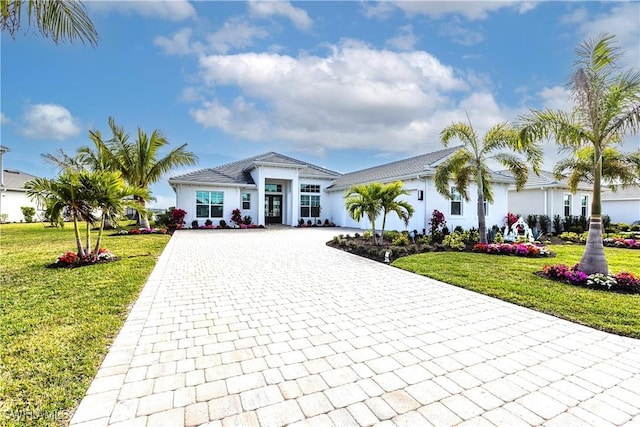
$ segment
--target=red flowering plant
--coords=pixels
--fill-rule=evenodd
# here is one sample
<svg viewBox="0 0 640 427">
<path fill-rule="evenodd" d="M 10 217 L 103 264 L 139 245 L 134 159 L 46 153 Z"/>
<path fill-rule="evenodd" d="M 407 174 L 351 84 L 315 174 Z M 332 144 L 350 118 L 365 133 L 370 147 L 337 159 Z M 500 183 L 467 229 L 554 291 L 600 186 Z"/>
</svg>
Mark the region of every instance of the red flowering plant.
<svg viewBox="0 0 640 427">
<path fill-rule="evenodd" d="M 578 269 L 578 264 L 571 268 L 564 264 L 558 264 L 544 266 L 542 273 L 543 276 L 549 279 L 577 286 L 588 287 L 588 288 L 635 294 L 640 292 L 640 279 L 627 272 L 623 272 L 613 275 L 606 275 L 599 273 L 588 275 Z"/>
<path fill-rule="evenodd" d="M 80 258 L 76 252 L 68 251 L 57 257 L 55 262 L 47 266 L 49 268 L 71 268 L 89 265 L 97 263 L 102 263 L 119 260 L 119 258 L 111 252 L 103 248 L 99 248 L 98 253 L 92 252 Z"/>
<path fill-rule="evenodd" d="M 173 209 L 171 212 L 171 217 L 168 223 L 168 228 L 173 230 L 177 229 L 181 229 L 185 223 L 184 219 L 186 215 L 186 211 L 179 209 Z"/>
<path fill-rule="evenodd" d="M 526 257 L 552 257 L 556 255 L 553 252 L 543 247 L 528 243 L 522 244 L 505 244 L 495 243 L 489 244 L 477 243 L 471 251 L 479 253 L 510 255 Z"/>
</svg>

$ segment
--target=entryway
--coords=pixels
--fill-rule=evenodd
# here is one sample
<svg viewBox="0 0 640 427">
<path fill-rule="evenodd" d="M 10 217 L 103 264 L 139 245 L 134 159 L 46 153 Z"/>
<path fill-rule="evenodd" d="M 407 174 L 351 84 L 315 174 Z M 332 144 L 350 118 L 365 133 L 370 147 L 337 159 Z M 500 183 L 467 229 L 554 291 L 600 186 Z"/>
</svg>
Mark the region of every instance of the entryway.
<svg viewBox="0 0 640 427">
<path fill-rule="evenodd" d="M 282 224 L 282 195 L 265 195 L 265 224 Z"/>
</svg>

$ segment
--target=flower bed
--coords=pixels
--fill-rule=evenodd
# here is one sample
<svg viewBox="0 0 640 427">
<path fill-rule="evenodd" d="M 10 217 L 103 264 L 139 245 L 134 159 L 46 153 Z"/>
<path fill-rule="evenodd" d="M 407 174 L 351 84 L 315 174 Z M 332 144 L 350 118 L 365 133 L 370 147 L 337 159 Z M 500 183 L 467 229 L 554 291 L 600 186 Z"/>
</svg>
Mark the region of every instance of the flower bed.
<svg viewBox="0 0 640 427">
<path fill-rule="evenodd" d="M 47 268 L 72 268 L 102 263 L 118 261 L 120 258 L 106 249 L 100 248 L 96 257 L 93 253 L 92 253 L 81 258 L 75 252 L 69 251 L 57 257 L 56 261 L 54 263 L 47 265 Z"/>
<path fill-rule="evenodd" d="M 121 230 L 116 234 L 121 235 L 129 235 L 152 234 L 166 234 L 168 229 L 161 227 L 159 228 L 132 228 L 129 230 Z"/>
<path fill-rule="evenodd" d="M 479 243 L 474 245 L 472 251 L 474 252 L 501 255 L 512 255 L 524 257 L 554 257 L 555 253 L 545 248 L 545 247 L 529 243 L 516 243 L 512 244 L 506 243 L 495 243 L 489 244 Z"/>
<path fill-rule="evenodd" d="M 578 270 L 578 264 L 571 268 L 564 264 L 557 264 L 544 267 L 541 275 L 547 279 L 558 281 L 572 285 L 596 289 L 623 293 L 640 294 L 640 278 L 636 278 L 630 272 L 621 272 L 614 275 L 606 275 L 599 273 L 588 275 L 583 272 Z"/>
<path fill-rule="evenodd" d="M 603 245 L 608 247 L 612 247 L 630 249 L 640 249 L 640 240 L 631 239 L 617 238 L 604 238 L 603 241 Z"/>
</svg>

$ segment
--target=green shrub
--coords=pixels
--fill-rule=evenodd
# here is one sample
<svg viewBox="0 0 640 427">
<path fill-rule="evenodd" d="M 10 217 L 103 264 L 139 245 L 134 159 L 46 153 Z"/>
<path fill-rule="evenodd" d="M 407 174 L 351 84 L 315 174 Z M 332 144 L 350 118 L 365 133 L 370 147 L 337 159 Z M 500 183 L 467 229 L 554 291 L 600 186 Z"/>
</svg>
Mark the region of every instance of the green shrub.
<svg viewBox="0 0 640 427">
<path fill-rule="evenodd" d="M 373 236 L 373 234 L 371 230 L 365 230 L 362 234 L 363 239 L 365 239 L 367 240 L 372 238 Z"/>
<path fill-rule="evenodd" d="M 640 224 L 634 224 L 630 226 L 630 231 L 637 232 L 639 232 L 640 230 Z"/>
<path fill-rule="evenodd" d="M 502 234 L 503 233 L 497 232 L 494 238 L 494 243 L 504 243 L 504 238 Z"/>
<path fill-rule="evenodd" d="M 25 219 L 25 222 L 30 223 L 32 223 L 36 212 L 35 208 L 31 207 L 22 207 L 20 208 Z"/>
<path fill-rule="evenodd" d="M 618 230 L 624 232 L 631 230 L 629 224 L 625 223 L 618 223 L 617 226 Z"/>
<path fill-rule="evenodd" d="M 549 229 L 551 224 L 551 220 L 549 216 L 545 215 L 539 215 L 538 218 L 539 223 L 540 227 L 540 231 L 545 234 L 549 233 L 550 231 Z"/>
<path fill-rule="evenodd" d="M 398 233 L 398 234 L 392 241 L 392 245 L 395 246 L 405 246 L 409 245 L 409 238 L 407 235 Z"/>
<path fill-rule="evenodd" d="M 464 239 L 462 234 L 458 232 L 454 232 L 445 236 L 443 242 L 443 247 L 458 251 L 464 251 L 465 247 Z"/>
</svg>

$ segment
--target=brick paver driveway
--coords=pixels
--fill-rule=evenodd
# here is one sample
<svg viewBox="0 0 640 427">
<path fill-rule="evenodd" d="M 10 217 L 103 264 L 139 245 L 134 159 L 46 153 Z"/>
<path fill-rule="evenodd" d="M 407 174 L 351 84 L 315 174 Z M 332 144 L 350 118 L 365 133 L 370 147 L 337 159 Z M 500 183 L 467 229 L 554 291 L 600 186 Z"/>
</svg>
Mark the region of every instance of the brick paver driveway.
<svg viewBox="0 0 640 427">
<path fill-rule="evenodd" d="M 76 426 L 91 426 L 276 425 L 420 425 L 640 425 L 640 341 L 600 332 L 335 250 L 323 244 L 341 229 L 275 229 L 267 230 L 183 231 L 174 234 L 71 422 Z"/>
</svg>

